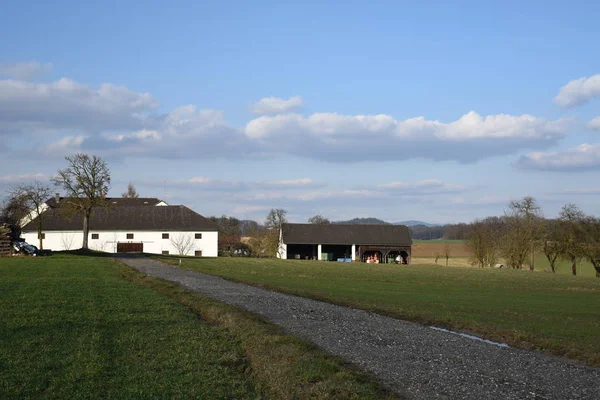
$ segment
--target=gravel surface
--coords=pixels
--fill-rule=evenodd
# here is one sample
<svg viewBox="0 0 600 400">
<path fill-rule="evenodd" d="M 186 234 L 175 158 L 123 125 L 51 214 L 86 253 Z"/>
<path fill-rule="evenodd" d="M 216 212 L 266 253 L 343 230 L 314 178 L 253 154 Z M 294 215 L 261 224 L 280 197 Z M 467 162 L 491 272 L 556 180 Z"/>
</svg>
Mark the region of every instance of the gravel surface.
<svg viewBox="0 0 600 400">
<path fill-rule="evenodd" d="M 123 256 L 120 260 L 148 275 L 174 282 L 184 287 L 223 302 L 244 308 L 284 328 L 286 332 L 309 340 L 329 352 L 345 359 L 369 372 L 401 396 L 417 399 L 600 399 L 600 370 L 533 352 L 497 346 L 417 324 L 358 310 L 236 283 L 214 276 L 175 268 L 143 257 Z"/>
</svg>

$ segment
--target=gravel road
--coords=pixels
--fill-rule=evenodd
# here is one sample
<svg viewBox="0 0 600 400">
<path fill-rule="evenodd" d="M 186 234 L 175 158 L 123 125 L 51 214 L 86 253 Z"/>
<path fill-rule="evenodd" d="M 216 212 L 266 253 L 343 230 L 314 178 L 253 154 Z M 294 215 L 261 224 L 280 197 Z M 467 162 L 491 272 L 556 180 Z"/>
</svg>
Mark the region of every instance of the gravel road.
<svg viewBox="0 0 600 400">
<path fill-rule="evenodd" d="M 122 256 L 121 261 L 148 275 L 174 282 L 184 287 L 223 302 L 244 308 L 283 328 L 289 333 L 309 340 L 332 354 L 339 356 L 369 372 L 401 396 L 417 399 L 600 399 L 600 369 L 591 368 L 534 352 L 501 347 L 417 324 L 358 310 L 236 283 L 210 275 L 178 269 L 144 257 Z"/>
</svg>

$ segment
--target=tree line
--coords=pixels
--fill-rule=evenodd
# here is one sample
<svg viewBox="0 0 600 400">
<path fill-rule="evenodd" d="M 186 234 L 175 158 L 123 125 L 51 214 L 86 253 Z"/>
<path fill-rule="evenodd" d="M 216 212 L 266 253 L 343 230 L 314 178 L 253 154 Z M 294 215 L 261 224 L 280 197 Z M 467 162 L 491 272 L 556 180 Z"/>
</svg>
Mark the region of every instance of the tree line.
<svg viewBox="0 0 600 400">
<path fill-rule="evenodd" d="M 550 268 L 555 273 L 558 259 L 568 260 L 573 275 L 577 275 L 577 263 L 583 260 L 589 261 L 595 269 L 597 277 L 600 277 L 600 219 L 586 214 L 574 204 L 568 204 L 562 207 L 557 219 L 547 219 L 543 217 L 541 208 L 533 197 L 528 196 L 520 200 L 511 202 L 505 215 L 476 220 L 468 226 L 466 241 L 472 252 L 472 262 L 480 267 L 494 267 L 501 258 L 507 267 L 517 269 L 528 267 L 533 271 L 535 264 L 535 255 L 541 253 L 547 258 Z"/>
</svg>

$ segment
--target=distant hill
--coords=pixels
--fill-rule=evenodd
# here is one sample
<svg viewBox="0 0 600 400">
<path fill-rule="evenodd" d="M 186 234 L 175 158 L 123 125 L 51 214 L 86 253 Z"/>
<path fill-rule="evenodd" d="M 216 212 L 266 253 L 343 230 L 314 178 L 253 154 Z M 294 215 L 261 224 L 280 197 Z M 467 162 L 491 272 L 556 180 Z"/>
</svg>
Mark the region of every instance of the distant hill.
<svg viewBox="0 0 600 400">
<path fill-rule="evenodd" d="M 394 222 L 393 225 L 405 225 L 410 227 L 412 226 L 423 225 L 421 226 L 431 227 L 440 226 L 439 224 L 435 224 L 427 223 L 422 221 L 414 220 L 407 220 L 409 221 Z"/>
<path fill-rule="evenodd" d="M 343 221 L 338 221 L 332 222 L 335 224 L 363 224 L 367 225 L 374 224 L 389 224 L 389 223 L 382 220 L 375 218 L 372 217 L 368 218 L 355 218 L 351 220 Z"/>
</svg>

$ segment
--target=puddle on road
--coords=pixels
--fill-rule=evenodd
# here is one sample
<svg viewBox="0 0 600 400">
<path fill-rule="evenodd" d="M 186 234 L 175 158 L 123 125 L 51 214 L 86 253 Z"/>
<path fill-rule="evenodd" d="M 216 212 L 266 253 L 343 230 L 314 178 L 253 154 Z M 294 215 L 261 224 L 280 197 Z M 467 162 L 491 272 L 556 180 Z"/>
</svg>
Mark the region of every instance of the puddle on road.
<svg viewBox="0 0 600 400">
<path fill-rule="evenodd" d="M 457 335 L 463 337 L 483 342 L 489 344 L 504 348 L 509 348 L 508 344 L 496 342 L 481 338 L 476 336 L 458 332 L 453 331 L 443 328 L 436 327 L 434 326 L 430 326 L 430 328 L 434 330 L 441 331 Z"/>
</svg>

